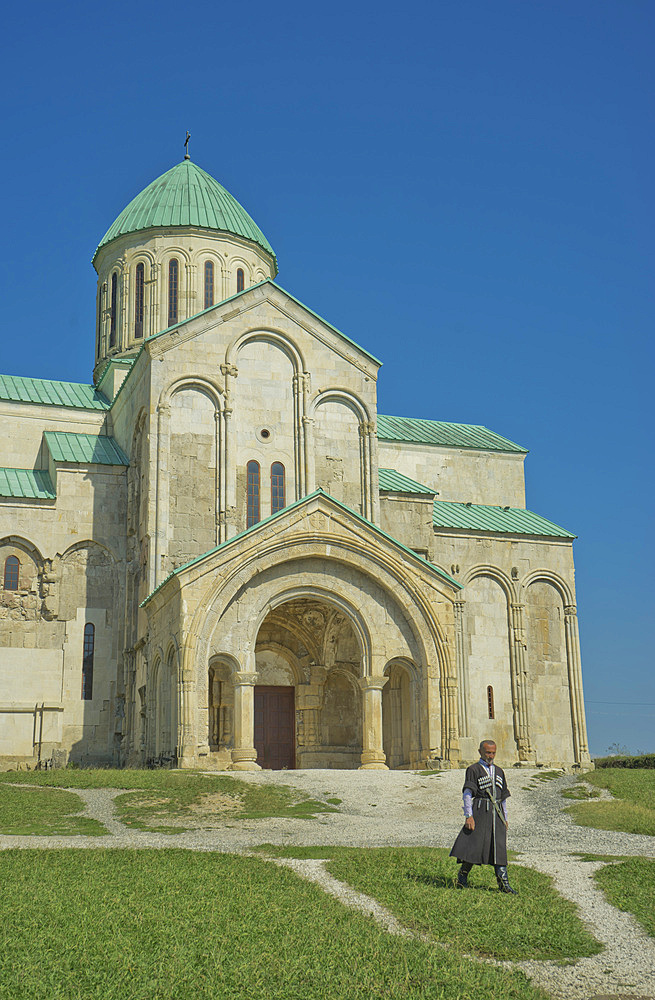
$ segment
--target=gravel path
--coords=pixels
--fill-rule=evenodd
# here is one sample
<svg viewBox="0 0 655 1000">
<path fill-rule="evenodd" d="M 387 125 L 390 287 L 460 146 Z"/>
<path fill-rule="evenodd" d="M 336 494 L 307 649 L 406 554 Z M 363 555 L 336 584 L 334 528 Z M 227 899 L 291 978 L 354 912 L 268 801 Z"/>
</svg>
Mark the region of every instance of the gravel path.
<svg viewBox="0 0 655 1000">
<path fill-rule="evenodd" d="M 305 771 L 239 773 L 238 778 L 255 783 L 273 782 L 294 787 L 315 798 L 341 798 L 340 813 L 319 815 L 315 820 L 286 819 L 238 820 L 227 817 L 219 829 L 189 830 L 176 835 L 130 830 L 117 821 L 112 800 L 122 791 L 73 789 L 85 803 L 85 814 L 102 822 L 109 832 L 107 836 L 16 837 L 0 835 L 0 849 L 41 847 L 112 848 L 181 847 L 192 850 L 246 853 L 263 842 L 277 845 L 416 846 L 451 847 L 461 823 L 461 770 L 426 776 L 410 772 L 309 770 Z M 655 998 L 655 944 L 632 917 L 609 905 L 591 877 L 601 863 L 582 862 L 574 853 L 655 857 L 655 838 L 577 827 L 563 811 L 562 788 L 574 780 L 566 776 L 550 781 L 537 780 L 539 772 L 516 770 L 508 773 L 511 792 L 509 846 L 520 854 L 520 862 L 552 876 L 558 891 L 577 905 L 586 924 L 605 949 L 600 955 L 579 960 L 572 966 L 533 961 L 513 963 L 559 1000 L 589 1000 L 594 997 Z M 370 914 L 391 934 L 409 933 L 380 903 L 329 876 L 321 861 L 277 860 L 349 905 Z"/>
</svg>

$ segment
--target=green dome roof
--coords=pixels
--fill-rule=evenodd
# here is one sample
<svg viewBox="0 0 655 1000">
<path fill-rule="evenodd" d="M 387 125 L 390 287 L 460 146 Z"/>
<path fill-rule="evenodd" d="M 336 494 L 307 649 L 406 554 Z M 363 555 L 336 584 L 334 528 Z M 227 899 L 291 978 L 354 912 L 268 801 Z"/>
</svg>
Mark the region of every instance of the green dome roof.
<svg viewBox="0 0 655 1000">
<path fill-rule="evenodd" d="M 230 193 L 210 175 L 186 158 L 152 182 L 127 205 L 103 237 L 94 255 L 94 260 L 99 250 L 119 236 L 148 229 L 193 226 L 235 234 L 258 244 L 275 259 L 275 254 L 267 239 L 249 215 Z"/>
</svg>

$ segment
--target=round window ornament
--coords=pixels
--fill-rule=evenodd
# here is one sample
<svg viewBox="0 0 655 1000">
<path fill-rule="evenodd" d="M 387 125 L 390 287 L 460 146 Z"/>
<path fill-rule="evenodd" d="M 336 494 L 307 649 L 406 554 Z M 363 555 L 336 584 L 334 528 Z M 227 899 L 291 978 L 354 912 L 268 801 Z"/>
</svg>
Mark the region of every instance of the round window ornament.
<svg viewBox="0 0 655 1000">
<path fill-rule="evenodd" d="M 273 435 L 272 431 L 268 428 L 264 427 L 265 428 L 260 428 L 257 432 L 257 438 L 263 443 L 271 443 Z"/>
</svg>

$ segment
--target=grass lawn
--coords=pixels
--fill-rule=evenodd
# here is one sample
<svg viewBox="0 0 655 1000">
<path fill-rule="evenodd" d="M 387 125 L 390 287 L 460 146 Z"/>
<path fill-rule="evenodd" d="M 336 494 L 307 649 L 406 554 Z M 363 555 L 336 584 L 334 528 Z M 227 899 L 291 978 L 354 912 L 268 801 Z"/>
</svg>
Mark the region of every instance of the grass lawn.
<svg viewBox="0 0 655 1000">
<path fill-rule="evenodd" d="M 112 788 L 132 790 L 114 799 L 119 819 L 128 827 L 170 833 L 179 833 L 186 829 L 217 826 L 231 820 L 274 817 L 312 818 L 318 814 L 338 811 L 335 800 L 318 801 L 286 786 L 255 784 L 222 774 L 210 775 L 190 771 L 86 769 L 63 769 L 41 772 L 7 772 L 0 774 L 0 791 L 6 791 L 2 783 L 22 782 L 47 787 Z"/>
<path fill-rule="evenodd" d="M 511 884 L 520 891 L 518 897 L 498 893 L 493 871 L 489 866 L 475 867 L 469 877 L 471 889 L 460 892 L 453 887 L 458 867 L 445 849 L 429 848 L 276 848 L 263 845 L 260 849 L 279 856 L 330 858 L 327 868 L 333 876 L 370 895 L 388 908 L 405 925 L 417 931 L 426 932 L 458 949 L 500 959 L 553 959 L 566 962 L 601 951 L 602 947 L 585 929 L 578 917 L 575 906 L 557 893 L 548 877 L 529 868 L 514 865 L 510 867 Z"/>
<path fill-rule="evenodd" d="M 84 804 L 78 795 L 72 792 L 45 788 L 18 788 L 6 785 L 0 785 L 0 833 L 14 835 L 103 835 L 108 833 L 105 827 L 96 820 L 76 815 L 84 810 Z"/>
<path fill-rule="evenodd" d="M 655 860 L 637 857 L 626 860 L 620 863 L 606 866 L 598 870 L 594 875 L 595 880 L 599 883 L 610 903 L 619 909 L 633 914 L 651 937 L 655 937 Z"/>
<path fill-rule="evenodd" d="M 577 824 L 601 829 L 655 836 L 655 769 L 603 768 L 586 774 L 579 780 L 585 784 L 573 786 L 568 797 L 587 784 L 592 785 L 591 796 L 599 789 L 607 789 L 614 797 L 611 801 L 580 802 L 568 807 L 566 811 L 570 813 Z"/>
<path fill-rule="evenodd" d="M 260 859 L 171 849 L 158 851 L 92 850 L 7 851 L 0 853 L 3 892 L 0 896 L 0 1000 L 283 1000 L 472 1000 L 545 1000 L 546 994 L 530 985 L 523 973 L 474 963 L 455 952 L 414 940 L 390 936 L 366 916 L 350 910 L 294 874 Z"/>
</svg>

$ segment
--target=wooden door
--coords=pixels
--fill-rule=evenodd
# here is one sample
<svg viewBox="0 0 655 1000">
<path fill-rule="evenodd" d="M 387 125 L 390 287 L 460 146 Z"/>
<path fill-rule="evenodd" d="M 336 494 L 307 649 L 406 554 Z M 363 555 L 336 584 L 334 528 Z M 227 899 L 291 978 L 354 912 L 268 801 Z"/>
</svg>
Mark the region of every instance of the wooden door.
<svg viewBox="0 0 655 1000">
<path fill-rule="evenodd" d="M 254 741 L 257 752 L 257 762 L 263 769 L 293 769 L 295 765 L 295 692 L 293 687 L 275 686 L 255 686 L 254 703 Z"/>
</svg>

